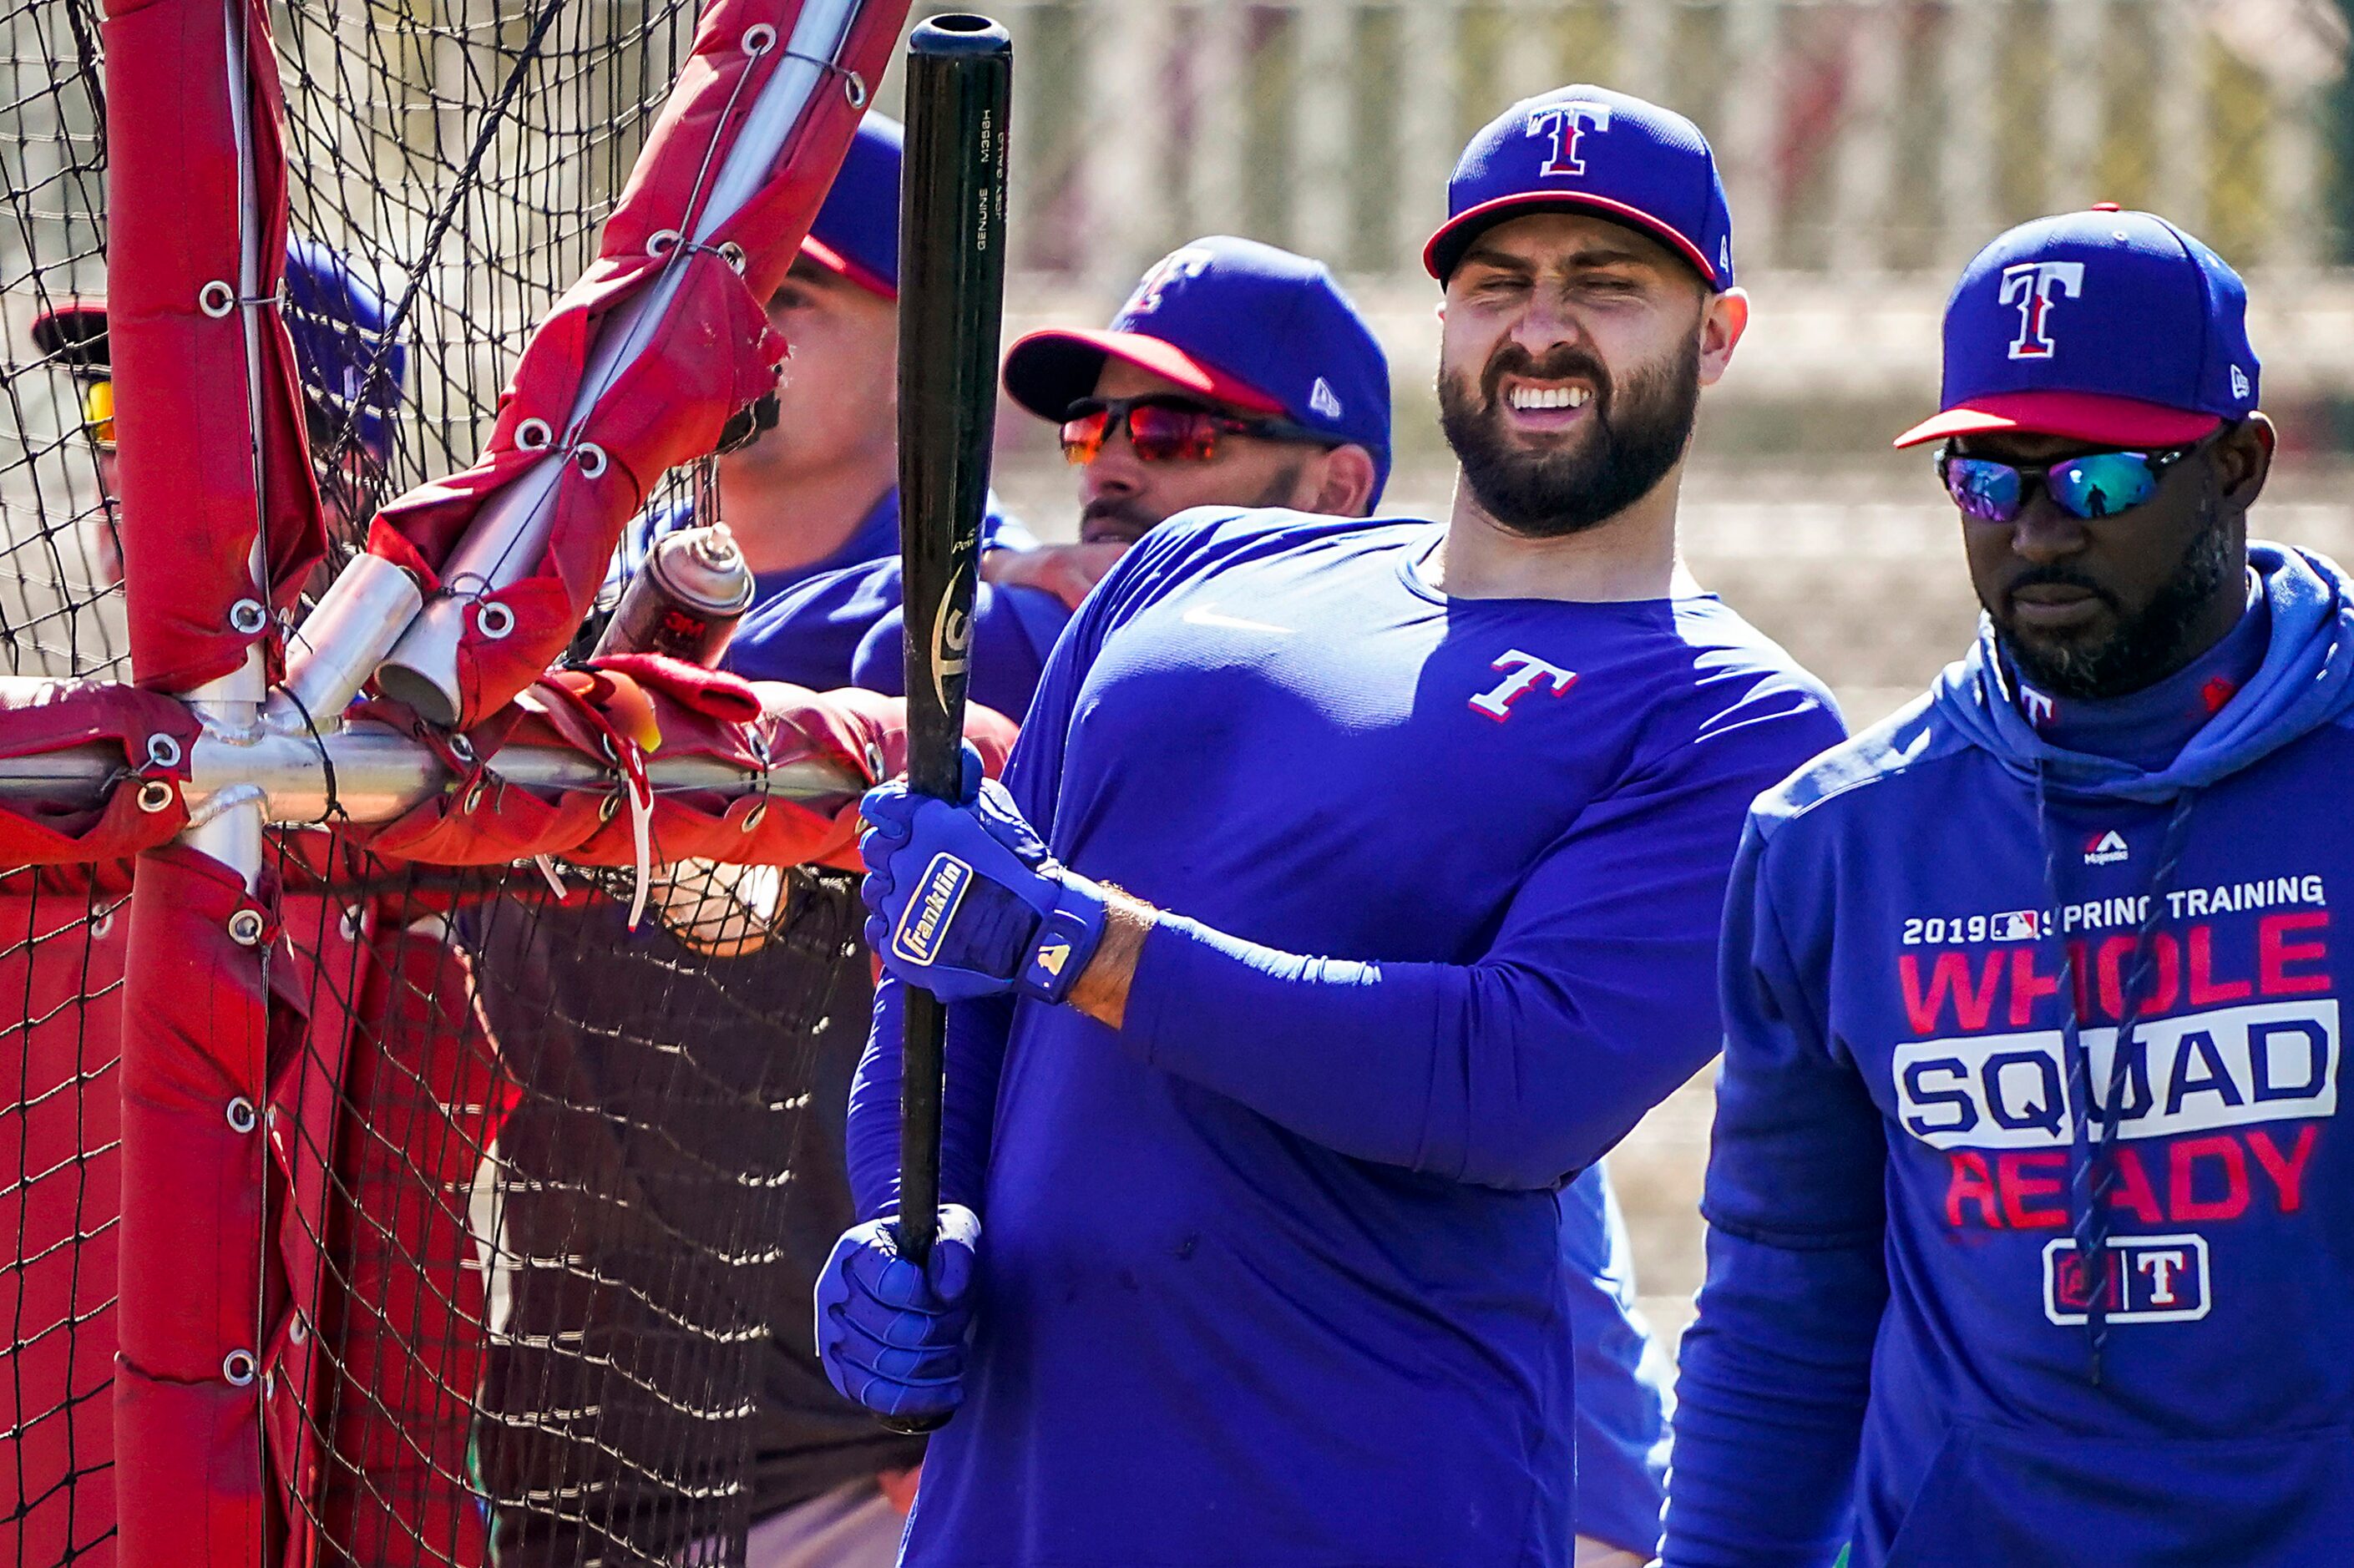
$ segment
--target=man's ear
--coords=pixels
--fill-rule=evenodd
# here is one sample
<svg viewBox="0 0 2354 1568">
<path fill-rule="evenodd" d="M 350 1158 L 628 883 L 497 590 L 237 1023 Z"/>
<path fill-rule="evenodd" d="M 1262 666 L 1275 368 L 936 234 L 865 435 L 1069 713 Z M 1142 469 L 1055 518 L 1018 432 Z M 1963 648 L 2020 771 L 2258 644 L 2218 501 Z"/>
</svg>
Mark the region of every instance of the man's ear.
<svg viewBox="0 0 2354 1568">
<path fill-rule="evenodd" d="M 1378 472 L 1377 463 L 1367 449 L 1352 443 L 1328 450 L 1303 475 L 1301 509 L 1311 513 L 1349 517 L 1362 517 L 1370 514 Z"/>
<path fill-rule="evenodd" d="M 2253 505 L 2264 486 L 2277 448 L 2278 433 L 2268 416 L 2255 411 L 2225 434 L 2217 446 L 2216 458 L 2224 504 L 2243 512 Z"/>
<path fill-rule="evenodd" d="M 1700 328 L 1699 379 L 1703 387 L 1713 386 L 1722 378 L 1749 323 L 1752 306 L 1745 291 L 1736 287 L 1710 296 Z"/>
</svg>

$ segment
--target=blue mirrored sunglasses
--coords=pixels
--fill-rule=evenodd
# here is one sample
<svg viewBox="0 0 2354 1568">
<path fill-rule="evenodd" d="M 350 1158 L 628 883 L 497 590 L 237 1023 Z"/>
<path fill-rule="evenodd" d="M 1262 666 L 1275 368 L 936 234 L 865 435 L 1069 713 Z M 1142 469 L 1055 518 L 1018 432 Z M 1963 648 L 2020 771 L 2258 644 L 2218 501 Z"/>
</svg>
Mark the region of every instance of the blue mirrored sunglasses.
<svg viewBox="0 0 2354 1568">
<path fill-rule="evenodd" d="M 2041 468 L 2023 468 L 1987 459 L 1957 455 L 1949 446 L 1940 449 L 1936 461 L 1938 472 L 1952 500 L 1967 519 L 1993 524 L 2013 522 L 2025 503 L 2032 483 L 2040 482 L 2057 506 L 2075 518 L 2092 520 L 2115 516 L 2145 503 L 2155 495 L 2165 470 L 2196 449 L 2195 444 L 2153 453 L 2124 450 L 2081 454 Z"/>
</svg>

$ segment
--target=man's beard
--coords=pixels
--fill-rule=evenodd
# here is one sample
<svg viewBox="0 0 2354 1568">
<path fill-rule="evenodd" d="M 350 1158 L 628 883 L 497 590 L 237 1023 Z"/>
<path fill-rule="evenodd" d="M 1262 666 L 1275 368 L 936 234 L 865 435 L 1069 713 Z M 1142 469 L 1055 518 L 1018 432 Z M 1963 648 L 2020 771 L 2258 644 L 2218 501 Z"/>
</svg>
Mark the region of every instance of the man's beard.
<svg viewBox="0 0 2354 1568">
<path fill-rule="evenodd" d="M 1476 393 L 1466 376 L 1441 375 L 1437 388 L 1443 432 L 1460 462 L 1464 482 L 1486 514 L 1516 533 L 1533 537 L 1563 537 L 1606 523 L 1650 493 L 1682 457 L 1694 427 L 1699 397 L 1699 342 L 1695 335 L 1672 359 L 1640 367 L 1619 388 L 1598 360 L 1582 350 L 1564 346 L 1539 362 L 1516 344 L 1509 344 L 1490 360 Z M 1596 388 L 1588 427 L 1558 447 L 1532 449 L 1515 440 L 1500 383 L 1510 373 L 1541 380 L 1583 377 Z"/>
<path fill-rule="evenodd" d="M 1987 605 L 2004 653 L 2023 681 L 2053 695 L 2078 700 L 2097 700 L 2127 694 L 2153 684 L 2187 664 L 2190 630 L 2226 577 L 2234 556 L 2229 525 L 2217 507 L 2187 547 L 2173 575 L 2139 615 L 2126 618 L 2110 594 L 2084 575 L 2058 567 L 2031 570 L 2005 587 L 2006 596 L 2030 585 L 2075 586 L 2100 598 L 2117 618 L 2117 626 L 2105 640 L 2090 644 L 2032 643 L 2019 634 L 2008 611 Z"/>
<path fill-rule="evenodd" d="M 1078 532 L 1083 542 L 1134 543 L 1172 514 L 1142 497 L 1108 494 L 1084 506 Z M 1216 503 L 1242 508 L 1288 507 L 1296 494 L 1306 463 L 1304 460 L 1289 464 L 1264 485 L 1257 495 Z"/>
</svg>

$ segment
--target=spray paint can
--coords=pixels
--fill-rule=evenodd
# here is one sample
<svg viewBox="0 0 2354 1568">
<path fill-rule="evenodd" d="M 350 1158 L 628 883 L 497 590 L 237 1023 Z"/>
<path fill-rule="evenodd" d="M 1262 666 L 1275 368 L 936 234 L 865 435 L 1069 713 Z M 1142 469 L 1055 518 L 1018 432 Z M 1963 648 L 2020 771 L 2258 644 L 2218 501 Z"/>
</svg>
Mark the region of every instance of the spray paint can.
<svg viewBox="0 0 2354 1568">
<path fill-rule="evenodd" d="M 593 652 L 598 655 L 636 652 L 660 653 L 705 667 L 716 667 L 754 593 L 753 576 L 724 523 L 671 532 L 656 540 L 642 570 L 633 577 Z"/>
</svg>

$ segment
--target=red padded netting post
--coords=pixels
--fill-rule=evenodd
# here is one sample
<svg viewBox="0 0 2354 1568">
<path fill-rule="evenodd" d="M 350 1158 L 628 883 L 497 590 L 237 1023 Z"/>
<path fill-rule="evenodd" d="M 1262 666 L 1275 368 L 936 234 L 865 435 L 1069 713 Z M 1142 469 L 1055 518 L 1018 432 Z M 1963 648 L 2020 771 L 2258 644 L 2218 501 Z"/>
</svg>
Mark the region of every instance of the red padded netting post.
<svg viewBox="0 0 2354 1568">
<path fill-rule="evenodd" d="M 843 849 L 840 825 L 782 802 L 660 801 L 652 914 L 635 933 L 621 916 L 636 888 L 610 791 L 542 804 L 501 798 L 481 843 L 424 817 L 361 833 L 337 817 L 270 828 L 258 864 L 234 870 L 186 843 L 194 721 L 163 694 L 0 687 L 0 991 L 23 1007 L 0 1033 L 17 1090 L 0 1089 L 0 1175 L 16 1245 L 0 1262 L 12 1497 L 0 1499 L 0 1563 L 710 1563 L 739 1560 L 762 1441 L 758 1388 L 806 1372 L 805 1311 L 774 1238 L 834 1163 L 813 1064 L 860 1031 L 868 991 L 849 880 L 800 862 Z M 691 0 L 0 0 L 21 92 L 0 109 L 0 151 L 15 221 L 0 245 L 0 322 L 7 344 L 0 473 L 10 568 L 0 572 L 0 650 L 13 676 L 123 679 L 187 695 L 261 650 L 263 673 L 387 498 L 467 467 L 493 440 L 499 390 L 533 330 L 599 255 L 599 235 L 687 64 L 698 17 Z M 887 715 L 795 706 L 803 697 L 656 692 L 671 746 L 822 757 L 856 777 L 891 752 Z M 737 365 L 691 422 L 598 428 L 630 466 L 630 504 L 684 492 L 669 473 L 775 350 L 739 332 Z M 839 109 L 739 229 L 756 291 L 777 277 L 852 119 Z M 360 324 L 276 281 L 287 239 L 326 247 L 374 302 Z M 113 759 L 102 800 L 42 797 L 18 764 L 66 747 Z M 905 5 L 868 4 L 832 68 L 848 99 L 878 75 Z M 567 615 L 620 516 L 600 501 L 591 532 L 548 552 Z M 608 694 L 594 687 L 540 701 L 557 740 L 593 744 Z M 207 300 L 250 235 L 261 265 L 249 297 Z M 531 835 L 568 857 L 561 895 L 518 854 Z M 678 854 L 768 857 L 767 867 L 665 868 Z M 325 376 L 302 356 L 323 332 L 344 342 Z M 718 276 L 700 287 L 719 313 L 748 313 Z M 232 36 L 252 58 L 242 83 L 221 68 Z"/>
</svg>

